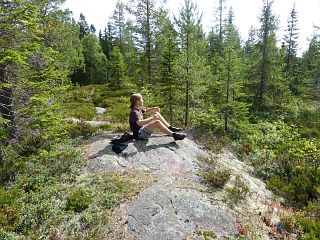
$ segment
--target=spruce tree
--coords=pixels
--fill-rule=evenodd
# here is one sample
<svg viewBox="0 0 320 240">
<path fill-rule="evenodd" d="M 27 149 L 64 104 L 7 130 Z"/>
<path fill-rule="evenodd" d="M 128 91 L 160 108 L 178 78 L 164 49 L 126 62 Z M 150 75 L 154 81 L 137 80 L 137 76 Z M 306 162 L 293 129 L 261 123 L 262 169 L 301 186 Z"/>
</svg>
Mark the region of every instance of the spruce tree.
<svg viewBox="0 0 320 240">
<path fill-rule="evenodd" d="M 273 1 L 265 0 L 261 16 L 260 18 L 261 26 L 259 34 L 258 49 L 259 47 L 259 61 L 257 66 L 259 70 L 258 82 L 257 89 L 256 93 L 254 97 L 254 106 L 255 110 L 260 111 L 266 110 L 266 107 L 271 107 L 275 110 L 277 105 L 281 105 L 283 103 L 282 98 L 286 93 L 286 86 L 284 86 L 282 74 L 283 62 L 279 56 L 279 51 L 276 45 L 276 31 L 278 28 L 277 18 L 275 16 L 272 12 L 272 7 Z"/>
<path fill-rule="evenodd" d="M 90 28 L 88 24 L 84 15 L 85 14 L 80 13 L 79 21 L 78 22 L 80 28 L 80 32 L 79 36 L 81 40 L 84 36 L 85 36 L 89 34 L 90 34 Z"/>
<path fill-rule="evenodd" d="M 120 0 L 117 0 L 116 7 L 112 16 L 110 23 L 111 30 L 113 38 L 115 42 L 114 44 L 119 48 L 122 53 L 123 53 L 124 42 L 123 37 L 125 25 L 125 16 L 124 18 L 125 11 L 125 7 L 124 3 Z"/>
<path fill-rule="evenodd" d="M 179 46 L 181 50 L 180 56 L 178 60 L 178 77 L 185 82 L 185 98 L 184 102 L 185 106 L 184 125 L 187 126 L 189 121 L 190 102 L 193 105 L 199 105 L 203 98 L 203 94 L 206 89 L 206 84 L 211 77 L 207 60 L 208 46 L 203 31 L 201 23 L 202 16 L 198 12 L 197 5 L 191 0 L 185 0 L 179 13 L 179 17 L 176 21 L 178 32 Z"/>
<path fill-rule="evenodd" d="M 289 17 L 288 21 L 286 34 L 284 38 L 284 45 L 286 49 L 285 56 L 285 77 L 288 81 L 290 90 L 292 94 L 297 95 L 298 93 L 299 82 L 298 69 L 299 69 L 298 62 L 297 52 L 298 48 L 298 38 L 299 36 L 297 24 L 298 21 L 296 8 L 294 4 Z"/>
<path fill-rule="evenodd" d="M 111 85 L 119 90 L 123 87 L 126 81 L 126 75 L 127 71 L 123 56 L 120 50 L 116 45 L 111 52 L 110 61 L 110 81 Z"/>
<path fill-rule="evenodd" d="M 232 8 L 230 8 L 228 14 L 227 21 L 224 30 L 225 35 L 223 40 L 225 57 L 224 58 L 223 78 L 222 81 L 224 82 L 223 87 L 224 87 L 223 96 L 224 127 L 225 132 L 228 132 L 230 119 L 234 119 L 233 123 L 241 121 L 246 114 L 247 110 L 246 105 L 239 101 L 243 94 L 242 89 L 243 85 L 242 78 L 243 77 L 242 72 L 243 68 L 241 56 L 240 36 L 234 24 L 234 16 Z"/>
<path fill-rule="evenodd" d="M 304 53 L 303 58 L 303 67 L 305 79 L 305 86 L 304 93 L 306 96 L 310 96 L 315 98 L 319 98 L 320 94 L 320 89 L 319 91 L 320 85 L 320 39 L 318 34 L 314 33 L 313 36 L 310 41 L 309 46 L 306 52 Z"/>
<path fill-rule="evenodd" d="M 137 30 L 140 36 L 139 41 L 139 46 L 140 50 L 143 50 L 144 58 L 142 55 L 140 58 L 140 62 L 142 68 L 141 75 L 143 84 L 145 76 L 150 84 L 152 82 L 153 72 L 153 60 L 154 56 L 153 52 L 154 36 L 154 31 L 155 15 L 157 10 L 156 7 L 156 0 L 130 0 L 130 4 L 129 11 L 135 16 L 136 20 Z"/>
<path fill-rule="evenodd" d="M 156 45 L 155 50 L 156 60 L 159 66 L 157 73 L 159 80 L 158 80 L 161 85 L 160 93 L 162 97 L 163 103 L 165 107 L 165 112 L 168 113 L 170 123 L 173 124 L 174 113 L 175 107 L 177 104 L 177 99 L 179 82 L 177 80 L 176 72 L 177 72 L 175 64 L 177 60 L 179 52 L 177 38 L 177 33 L 174 28 L 173 24 L 168 16 L 168 12 L 163 10 L 159 14 L 157 23 L 158 29 L 156 36 Z"/>
</svg>

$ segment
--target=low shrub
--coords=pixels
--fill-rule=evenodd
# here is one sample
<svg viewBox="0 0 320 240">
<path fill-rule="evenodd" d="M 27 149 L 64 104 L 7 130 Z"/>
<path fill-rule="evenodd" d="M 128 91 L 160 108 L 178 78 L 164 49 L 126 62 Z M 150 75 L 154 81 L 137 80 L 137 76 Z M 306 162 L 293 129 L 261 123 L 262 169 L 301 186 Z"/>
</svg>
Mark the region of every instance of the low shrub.
<svg viewBox="0 0 320 240">
<path fill-rule="evenodd" d="M 20 219 L 20 207 L 21 207 L 18 201 L 19 193 L 17 189 L 10 189 L 0 188 L 0 230 L 9 231 L 13 231 L 17 225 Z"/>
<path fill-rule="evenodd" d="M 76 189 L 76 190 L 72 192 L 72 194 L 68 197 L 66 205 L 66 210 L 72 210 L 76 212 L 80 212 L 88 208 L 91 202 L 92 202 L 92 198 L 84 189 L 80 188 L 81 189 Z"/>
<path fill-rule="evenodd" d="M 216 169 L 212 169 L 207 172 L 204 173 L 204 180 L 211 186 L 217 188 L 223 188 L 226 183 L 229 179 L 231 174 L 230 170 L 224 169 L 219 169 L 221 170 Z"/>
<path fill-rule="evenodd" d="M 231 198 L 236 199 L 234 200 L 239 200 L 243 199 L 250 193 L 250 189 L 246 183 L 242 180 L 241 180 L 240 176 L 236 176 L 233 186 L 234 187 L 230 187 L 226 188 L 226 190 Z"/>
</svg>

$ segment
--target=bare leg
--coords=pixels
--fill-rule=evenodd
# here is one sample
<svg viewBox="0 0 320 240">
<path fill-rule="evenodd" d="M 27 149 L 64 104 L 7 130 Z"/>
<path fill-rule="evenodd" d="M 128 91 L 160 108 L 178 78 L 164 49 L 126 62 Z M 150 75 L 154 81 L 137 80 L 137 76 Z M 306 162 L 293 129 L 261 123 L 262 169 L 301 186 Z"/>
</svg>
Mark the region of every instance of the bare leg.
<svg viewBox="0 0 320 240">
<path fill-rule="evenodd" d="M 167 134 L 171 136 L 173 135 L 173 132 L 168 129 L 166 125 L 159 120 L 156 120 L 152 122 L 147 125 L 147 129 L 151 132 L 154 132 L 155 129 L 158 129 L 163 133 Z"/>
<path fill-rule="evenodd" d="M 161 114 L 157 112 L 155 115 L 156 119 L 161 121 L 165 127 L 166 125 L 167 129 L 170 125 Z"/>
</svg>

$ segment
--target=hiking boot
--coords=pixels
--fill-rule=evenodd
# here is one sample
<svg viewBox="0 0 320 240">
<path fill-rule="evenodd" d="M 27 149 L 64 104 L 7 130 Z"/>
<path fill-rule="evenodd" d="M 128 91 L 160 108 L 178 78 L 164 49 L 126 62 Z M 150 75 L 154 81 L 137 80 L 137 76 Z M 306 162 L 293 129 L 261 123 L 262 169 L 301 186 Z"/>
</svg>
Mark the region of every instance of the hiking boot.
<svg viewBox="0 0 320 240">
<path fill-rule="evenodd" d="M 182 140 L 187 136 L 185 134 L 177 133 L 174 132 L 172 136 L 176 142 L 176 140 Z"/>
<path fill-rule="evenodd" d="M 178 132 L 182 130 L 181 128 L 177 128 L 172 126 L 170 126 L 167 128 L 173 132 Z"/>
</svg>

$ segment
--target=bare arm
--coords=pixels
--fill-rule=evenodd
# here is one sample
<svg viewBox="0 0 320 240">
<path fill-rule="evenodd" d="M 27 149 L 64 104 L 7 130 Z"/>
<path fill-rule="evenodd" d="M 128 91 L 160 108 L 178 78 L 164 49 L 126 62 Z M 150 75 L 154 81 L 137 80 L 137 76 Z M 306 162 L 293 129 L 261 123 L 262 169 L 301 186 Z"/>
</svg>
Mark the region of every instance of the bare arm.
<svg viewBox="0 0 320 240">
<path fill-rule="evenodd" d="M 151 122 L 152 120 L 153 122 L 153 117 L 149 117 L 149 118 L 141 120 L 137 120 L 136 123 L 141 127 Z"/>
<path fill-rule="evenodd" d="M 145 114 L 149 114 L 153 113 L 160 112 L 160 108 L 158 107 L 153 107 L 146 109 Z"/>
</svg>

